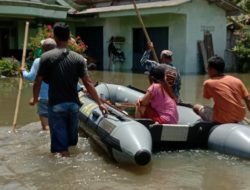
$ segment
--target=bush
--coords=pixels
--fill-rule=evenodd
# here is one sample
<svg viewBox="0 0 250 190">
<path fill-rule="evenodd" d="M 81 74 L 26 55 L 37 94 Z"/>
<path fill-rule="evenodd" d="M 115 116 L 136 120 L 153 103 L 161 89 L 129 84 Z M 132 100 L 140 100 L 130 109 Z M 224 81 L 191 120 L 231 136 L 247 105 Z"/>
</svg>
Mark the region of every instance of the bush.
<svg viewBox="0 0 250 190">
<path fill-rule="evenodd" d="M 20 65 L 18 61 L 16 59 L 12 58 L 2 58 L 0 61 L 0 75 L 9 76 L 16 76 L 18 73 L 18 69 Z"/>
<path fill-rule="evenodd" d="M 31 51 L 33 58 L 37 58 L 40 57 L 41 53 L 41 41 L 47 38 L 53 38 L 53 30 L 51 25 L 43 25 L 43 26 L 38 28 L 38 32 L 37 32 L 36 36 L 32 37 L 30 37 L 28 45 L 28 48 L 32 50 Z"/>
<path fill-rule="evenodd" d="M 28 46 L 31 51 L 32 56 L 35 58 L 40 57 L 42 53 L 41 46 L 41 41 L 47 38 L 53 38 L 53 27 L 50 25 L 43 25 L 42 27 L 38 28 L 38 32 L 37 32 L 36 36 L 30 38 L 28 45 Z M 82 37 L 78 36 L 76 38 L 73 36 L 72 35 L 68 45 L 69 49 L 83 55 L 88 46 L 87 46 L 81 38 Z"/>
<path fill-rule="evenodd" d="M 243 30 L 242 28 L 240 39 L 236 41 L 236 45 L 235 46 L 232 50 L 234 52 L 238 59 L 238 63 L 237 68 L 238 72 L 249 72 L 250 70 L 250 39 L 249 30 L 248 28 L 244 28 Z"/>
</svg>

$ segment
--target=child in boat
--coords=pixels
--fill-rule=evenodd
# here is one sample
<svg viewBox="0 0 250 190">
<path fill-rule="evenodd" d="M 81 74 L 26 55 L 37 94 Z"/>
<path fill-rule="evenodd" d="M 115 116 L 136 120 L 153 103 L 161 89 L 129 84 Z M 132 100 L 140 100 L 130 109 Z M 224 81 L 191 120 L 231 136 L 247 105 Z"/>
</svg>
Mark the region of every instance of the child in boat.
<svg viewBox="0 0 250 190">
<path fill-rule="evenodd" d="M 152 119 L 152 120 L 161 124 L 176 124 L 178 121 L 178 115 L 176 103 L 176 98 L 171 88 L 168 84 L 166 80 L 165 69 L 164 67 L 159 66 L 152 69 L 150 74 L 153 79 L 153 83 L 151 85 L 148 89 L 146 93 L 142 98 L 137 101 L 136 108 L 136 118 L 147 118 Z"/>
<path fill-rule="evenodd" d="M 245 105 L 241 102 L 244 100 L 249 111 L 250 111 L 250 97 L 247 89 L 240 79 L 224 74 L 224 69 L 225 65 L 224 61 L 221 57 L 217 56 L 212 56 L 208 61 L 208 74 L 210 78 L 204 82 L 203 87 L 203 94 L 204 98 L 208 99 L 213 98 L 214 102 L 214 107 L 212 108 L 204 106 L 197 104 L 193 108 L 196 113 L 201 116 L 202 119 L 206 121 L 218 123 L 236 123 L 241 121 L 244 119 L 246 112 Z"/>
</svg>

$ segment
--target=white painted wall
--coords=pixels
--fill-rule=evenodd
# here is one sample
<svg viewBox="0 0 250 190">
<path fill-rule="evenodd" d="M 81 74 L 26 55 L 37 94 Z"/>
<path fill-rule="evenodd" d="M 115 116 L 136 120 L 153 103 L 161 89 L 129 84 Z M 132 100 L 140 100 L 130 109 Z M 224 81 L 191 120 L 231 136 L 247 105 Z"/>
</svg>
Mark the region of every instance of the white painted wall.
<svg viewBox="0 0 250 190">
<path fill-rule="evenodd" d="M 212 33 L 214 49 L 215 54 L 220 55 L 218 56 L 224 57 L 224 53 L 226 48 L 226 22 L 227 24 L 226 18 L 225 11 L 217 6 L 212 4 L 208 4 L 208 2 L 204 0 L 194 0 L 190 3 L 183 5 L 183 12 L 187 14 L 187 24 L 186 22 L 187 30 L 186 53 L 185 66 L 184 73 L 197 73 L 199 68 L 198 64 L 197 47 L 197 40 L 203 40 L 204 30 L 204 26 Z"/>
<path fill-rule="evenodd" d="M 112 36 L 124 36 L 120 33 L 122 33 L 120 19 L 116 18 L 113 18 L 109 19 L 105 19 L 104 24 L 103 32 L 104 38 L 104 53 L 103 51 L 104 67 L 105 69 L 109 69 L 111 67 L 112 70 L 118 70 L 116 71 L 122 70 L 121 65 L 118 64 L 114 65 L 110 63 L 110 60 L 108 56 L 108 50 L 109 40 L 111 37 Z M 125 48 L 124 46 L 123 48 Z M 124 45 L 125 47 L 125 44 Z"/>
<path fill-rule="evenodd" d="M 167 14 L 162 15 L 158 15 L 148 16 L 143 17 L 144 22 L 146 26 L 153 27 L 160 27 L 165 26 L 169 27 L 169 49 L 175 52 L 174 59 L 174 63 L 176 66 L 181 68 L 183 63 L 185 62 L 185 54 L 186 48 L 185 50 L 186 37 L 185 32 L 186 34 L 186 19 L 185 15 Z M 140 26 L 136 17 L 124 17 L 117 19 L 109 19 L 105 22 L 104 33 L 104 38 L 109 39 L 111 35 L 115 35 L 124 36 L 126 39 L 125 45 L 124 43 L 123 48 L 126 58 L 126 62 L 121 65 L 116 65 L 112 68 L 117 71 L 121 70 L 126 71 L 130 71 L 132 67 L 133 63 L 133 28 L 139 28 Z M 105 49 L 107 49 L 108 45 L 109 44 L 105 44 L 104 53 L 104 62 L 107 66 L 109 59 Z M 166 46 L 167 48 L 167 43 Z"/>
<path fill-rule="evenodd" d="M 202 40 L 204 33 L 203 28 L 208 27 L 211 31 L 213 38 L 214 49 L 215 53 L 223 57 L 224 57 L 224 52 L 226 48 L 226 20 L 225 11 L 213 4 L 208 4 L 207 0 L 192 0 L 191 2 L 183 4 L 179 6 L 171 7 L 166 7 L 146 9 L 140 10 L 140 12 L 143 17 L 144 22 L 147 27 L 169 27 L 169 47 L 174 53 L 173 62 L 182 73 L 197 73 L 199 69 L 197 43 L 198 40 Z M 123 65 L 113 65 L 113 70 L 118 71 L 128 71 L 132 68 L 133 54 L 132 29 L 140 27 L 140 25 L 134 10 L 123 11 L 104 13 L 100 13 L 100 18 L 96 17 L 91 19 L 87 18 L 80 19 L 70 24 L 73 35 L 75 27 L 84 26 L 103 26 L 103 32 L 104 38 L 102 43 L 104 47 L 103 51 L 104 55 L 104 68 L 107 69 L 109 64 L 108 51 L 108 41 L 112 35 L 117 36 L 125 36 L 126 41 L 122 48 L 125 51 L 126 61 Z M 23 41 L 24 21 L 20 21 L 18 24 L 18 47 L 22 48 Z"/>
<path fill-rule="evenodd" d="M 182 73 L 197 73 L 199 70 L 197 42 L 199 40 L 203 40 L 204 30 L 203 32 L 204 27 L 208 27 L 211 31 L 213 37 L 214 51 L 217 54 L 223 57 L 226 46 L 226 18 L 225 11 L 213 4 L 208 4 L 207 0 L 193 0 L 190 2 L 174 7 L 165 7 L 140 10 L 140 12 L 143 17 L 144 22 L 147 27 L 169 27 L 169 47 L 174 53 L 173 62 Z M 127 61 L 121 66 L 117 65 L 113 66 L 113 70 L 118 71 L 122 70 L 124 71 L 128 71 L 132 68 L 133 54 L 132 29 L 140 27 L 140 25 L 133 9 L 128 11 L 112 12 L 99 14 L 101 18 L 97 18 L 83 22 L 84 26 L 103 26 L 104 36 L 104 68 L 108 68 L 109 60 L 107 51 L 108 45 L 108 41 L 112 35 L 123 36 L 126 38 L 126 42 L 123 47 Z"/>
</svg>

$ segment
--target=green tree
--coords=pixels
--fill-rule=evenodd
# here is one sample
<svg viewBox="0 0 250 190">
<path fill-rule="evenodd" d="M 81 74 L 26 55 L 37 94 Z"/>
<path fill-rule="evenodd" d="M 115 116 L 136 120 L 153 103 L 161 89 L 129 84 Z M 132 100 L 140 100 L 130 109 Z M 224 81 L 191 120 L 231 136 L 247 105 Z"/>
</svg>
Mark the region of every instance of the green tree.
<svg viewBox="0 0 250 190">
<path fill-rule="evenodd" d="M 235 32 L 238 36 L 238 40 L 236 40 L 236 43 L 232 50 L 235 54 L 238 59 L 237 67 L 237 71 L 240 72 L 249 72 L 250 70 L 250 32 L 249 28 L 250 18 L 250 0 L 230 0 L 230 2 L 234 3 L 245 11 L 244 13 L 238 16 L 228 17 L 228 21 L 232 23 L 236 26 L 237 30 Z"/>
</svg>

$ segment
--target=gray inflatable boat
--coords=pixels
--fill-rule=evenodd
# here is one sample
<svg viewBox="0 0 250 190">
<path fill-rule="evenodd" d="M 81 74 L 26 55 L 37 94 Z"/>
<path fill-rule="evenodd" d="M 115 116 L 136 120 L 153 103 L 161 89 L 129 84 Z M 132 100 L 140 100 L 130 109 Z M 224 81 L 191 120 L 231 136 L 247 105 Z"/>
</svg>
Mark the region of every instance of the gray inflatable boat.
<svg viewBox="0 0 250 190">
<path fill-rule="evenodd" d="M 99 108 L 95 102 L 91 99 L 84 95 L 80 95 L 80 99 L 83 104 L 80 110 L 80 128 L 98 144 L 116 161 L 120 163 L 132 164 L 141 165 L 145 165 L 149 163 L 151 159 L 152 143 L 152 139 L 149 130 L 145 126 L 122 113 L 112 107 L 107 105 L 109 113 L 105 116 L 100 112 Z M 101 94 L 100 89 L 97 93 Z"/>
<path fill-rule="evenodd" d="M 124 112 L 107 105 L 110 112 L 106 118 L 102 116 L 99 109 L 93 100 L 83 94 L 80 98 L 83 103 L 80 115 L 81 127 L 83 131 L 93 138 L 107 152 L 118 162 L 123 163 L 130 163 L 140 165 L 145 165 L 150 162 L 151 156 L 151 151 L 154 152 L 168 150 L 190 149 L 201 148 L 209 149 L 224 153 L 246 158 L 250 158 L 250 126 L 235 123 L 218 125 L 202 121 L 200 117 L 193 112 L 188 104 L 178 105 L 179 120 L 177 125 L 165 125 L 155 124 L 152 120 L 144 119 L 133 119 L 126 114 L 129 110 L 123 108 Z M 144 92 L 134 88 L 111 84 L 101 83 L 96 86 L 97 92 L 102 99 L 106 100 L 115 105 L 122 103 L 125 105 L 129 103 L 135 103 L 137 99 L 143 96 Z"/>
</svg>

